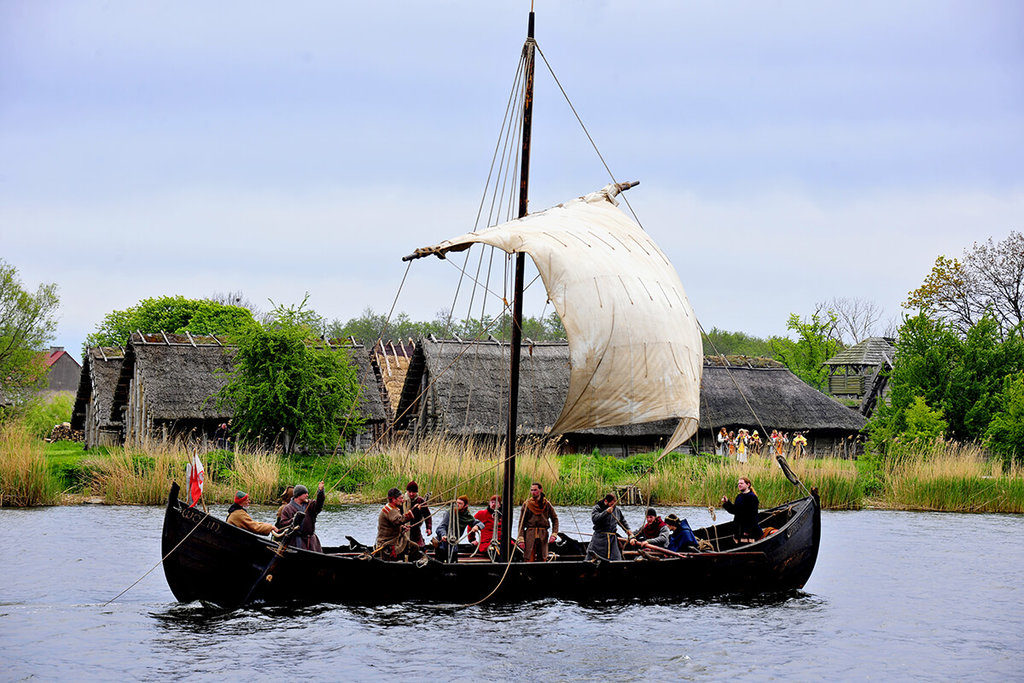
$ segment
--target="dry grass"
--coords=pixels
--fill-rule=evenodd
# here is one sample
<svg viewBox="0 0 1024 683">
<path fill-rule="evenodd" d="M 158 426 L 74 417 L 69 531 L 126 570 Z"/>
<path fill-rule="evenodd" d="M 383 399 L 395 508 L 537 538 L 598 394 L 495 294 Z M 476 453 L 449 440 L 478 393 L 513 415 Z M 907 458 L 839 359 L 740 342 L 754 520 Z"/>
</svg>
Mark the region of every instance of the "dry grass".
<svg viewBox="0 0 1024 683">
<path fill-rule="evenodd" d="M 29 428 L 21 421 L 13 420 L 0 425 L 0 506 L 11 507 L 23 507 L 55 504 L 59 493 L 59 488 L 50 471 L 42 442 L 32 436 Z"/>
<path fill-rule="evenodd" d="M 279 487 L 279 482 L 281 474 L 281 459 L 280 455 L 260 450 L 253 451 L 240 451 L 235 453 L 232 471 L 230 477 L 230 489 L 227 494 L 233 499 L 234 491 L 239 490 L 247 492 L 254 503 L 268 504 L 275 500 L 280 492 Z"/>
<path fill-rule="evenodd" d="M 974 512 L 1024 512 L 1024 473 L 1018 465 L 1004 473 L 1001 461 L 986 458 L 983 449 L 978 445 L 939 441 L 921 448 L 916 452 L 889 459 L 882 464 L 882 477 L 883 485 L 878 499 L 872 502 L 881 507 L 915 510 Z"/>
</svg>

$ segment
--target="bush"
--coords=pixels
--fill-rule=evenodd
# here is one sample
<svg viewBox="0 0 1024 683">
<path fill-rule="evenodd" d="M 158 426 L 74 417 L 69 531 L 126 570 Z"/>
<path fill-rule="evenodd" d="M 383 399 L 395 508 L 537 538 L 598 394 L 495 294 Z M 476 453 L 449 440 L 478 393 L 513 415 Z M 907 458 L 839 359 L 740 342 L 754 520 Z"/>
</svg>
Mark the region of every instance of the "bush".
<svg viewBox="0 0 1024 683">
<path fill-rule="evenodd" d="M 46 394 L 37 395 L 20 408 L 21 415 L 25 425 L 32 436 L 41 439 L 48 437 L 55 426 L 70 421 L 75 399 L 74 393 L 69 391 L 63 391 Z"/>
</svg>

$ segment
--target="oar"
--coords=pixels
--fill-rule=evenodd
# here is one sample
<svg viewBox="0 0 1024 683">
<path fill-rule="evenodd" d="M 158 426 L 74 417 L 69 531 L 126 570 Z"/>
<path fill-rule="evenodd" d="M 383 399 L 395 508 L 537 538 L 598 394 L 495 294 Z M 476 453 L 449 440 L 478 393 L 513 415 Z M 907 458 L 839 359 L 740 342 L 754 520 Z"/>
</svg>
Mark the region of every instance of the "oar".
<svg viewBox="0 0 1024 683">
<path fill-rule="evenodd" d="M 672 556 L 682 558 L 688 557 L 686 555 L 650 544 L 643 548 L 646 550 L 653 550 Z"/>
</svg>

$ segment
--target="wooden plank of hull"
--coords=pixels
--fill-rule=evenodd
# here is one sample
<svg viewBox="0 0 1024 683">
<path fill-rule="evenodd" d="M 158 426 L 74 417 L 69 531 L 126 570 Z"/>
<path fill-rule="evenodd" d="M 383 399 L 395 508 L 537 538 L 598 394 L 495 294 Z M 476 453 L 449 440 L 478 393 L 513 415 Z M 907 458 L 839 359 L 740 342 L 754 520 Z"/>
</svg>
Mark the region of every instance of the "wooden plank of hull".
<svg viewBox="0 0 1024 683">
<path fill-rule="evenodd" d="M 356 555 L 333 555 L 288 549 L 263 579 L 264 572 L 275 558 L 275 544 L 187 506 L 177 499 L 178 487 L 174 484 L 169 497 L 162 538 L 165 576 L 176 599 L 185 602 L 199 600 L 233 608 L 247 599 L 268 603 L 295 601 L 310 603 L 374 604 L 407 601 L 424 601 L 461 604 L 477 601 L 491 592 L 505 573 L 505 564 L 487 562 L 446 564 L 430 561 L 426 566 L 362 559 Z M 492 601 L 515 601 L 551 597 L 580 600 L 611 598 L 681 598 L 706 595 L 767 593 L 802 588 L 814 567 L 820 536 L 820 514 L 815 499 L 808 498 L 788 503 L 795 509 L 791 518 L 776 534 L 748 547 L 722 552 L 699 553 L 654 561 L 513 563 Z"/>
</svg>

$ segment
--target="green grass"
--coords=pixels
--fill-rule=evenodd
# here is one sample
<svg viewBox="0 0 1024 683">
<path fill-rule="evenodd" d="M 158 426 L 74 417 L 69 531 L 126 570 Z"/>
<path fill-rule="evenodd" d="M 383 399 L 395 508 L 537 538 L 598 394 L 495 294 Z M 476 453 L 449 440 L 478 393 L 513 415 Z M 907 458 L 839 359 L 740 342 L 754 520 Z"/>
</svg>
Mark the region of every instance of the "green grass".
<svg viewBox="0 0 1024 683">
<path fill-rule="evenodd" d="M 410 479 L 418 480 L 422 493 L 432 492 L 434 501 L 449 500 L 457 493 L 468 495 L 476 505 L 500 490 L 500 447 L 482 447 L 471 442 L 422 442 L 419 447 L 396 446 L 383 453 L 357 453 L 334 456 L 276 456 L 215 451 L 202 456 L 207 471 L 208 501 L 228 501 L 236 488 L 247 490 L 258 502 L 271 502 L 286 484 L 302 483 L 313 489 L 322 478 L 328 486 L 330 502 L 353 501 L 377 502 L 384 500 L 389 487 L 403 489 Z M 857 509 L 867 506 L 897 509 L 996 512 L 1024 512 L 1024 473 L 1017 468 L 1004 472 L 1000 463 L 984 459 L 980 449 L 951 446 L 945 450 L 885 459 L 866 455 L 855 461 L 833 459 L 801 459 L 791 465 L 808 487 L 818 487 L 824 509 Z M 540 481 L 553 503 L 587 505 L 616 487 L 637 484 L 645 500 L 664 505 L 718 505 L 721 495 L 734 496 L 737 476 L 750 476 L 765 508 L 801 495 L 771 459 L 753 456 L 745 465 L 714 455 L 694 455 L 646 453 L 622 459 L 598 453 L 558 455 L 541 444 L 524 444 L 517 466 L 516 500 L 525 499 L 531 481 Z M 63 491 L 104 497 L 110 502 L 161 503 L 171 478 L 182 482 L 186 451 L 154 447 L 126 454 L 123 448 L 100 448 L 84 451 L 81 443 L 63 442 L 42 445 L 49 474 Z"/>
</svg>

